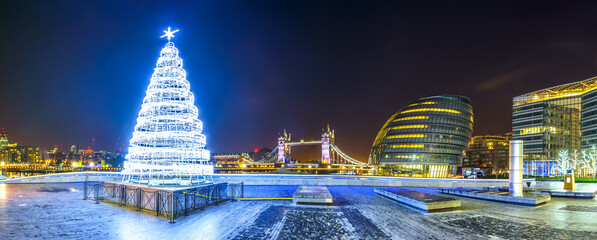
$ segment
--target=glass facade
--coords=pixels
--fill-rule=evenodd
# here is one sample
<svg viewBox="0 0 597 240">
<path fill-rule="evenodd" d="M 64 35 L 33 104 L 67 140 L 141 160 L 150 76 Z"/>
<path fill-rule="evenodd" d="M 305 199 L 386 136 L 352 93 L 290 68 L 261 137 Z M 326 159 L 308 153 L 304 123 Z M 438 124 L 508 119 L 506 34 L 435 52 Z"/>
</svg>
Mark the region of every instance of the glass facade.
<svg viewBox="0 0 597 240">
<path fill-rule="evenodd" d="M 466 154 L 466 156 L 463 161 L 463 168 L 483 168 L 488 170 L 493 174 L 500 174 L 506 172 L 509 166 L 509 134 L 507 135 L 482 135 L 473 137 Z"/>
<path fill-rule="evenodd" d="M 556 162 L 557 152 L 563 149 L 571 151 L 584 149 L 597 144 L 597 76 L 582 81 L 556 86 L 526 94 L 513 98 L 513 140 L 523 140 L 523 171 L 524 175 L 544 176 L 549 175 Z"/>
<path fill-rule="evenodd" d="M 589 148 L 593 145 L 597 145 L 597 90 L 592 90 L 581 96 L 582 102 L 581 109 L 582 107 L 581 126 L 581 148 L 585 149 Z"/>
<path fill-rule="evenodd" d="M 564 149 L 571 151 L 575 149 L 580 149 L 580 116 L 581 100 L 580 96 L 575 96 L 558 99 L 551 99 L 543 101 L 520 105 L 513 106 L 513 140 L 523 140 L 523 158 L 525 161 L 548 160 L 554 160 L 559 150 Z"/>
<path fill-rule="evenodd" d="M 377 175 L 424 177 L 448 177 L 454 174 L 457 166 L 461 166 L 463 157 L 471 139 L 473 124 L 473 113 L 470 99 L 462 96 L 448 95 L 441 95 L 420 99 L 396 112 L 383 126 L 379 132 L 373 144 L 368 164 L 378 165 Z"/>
</svg>

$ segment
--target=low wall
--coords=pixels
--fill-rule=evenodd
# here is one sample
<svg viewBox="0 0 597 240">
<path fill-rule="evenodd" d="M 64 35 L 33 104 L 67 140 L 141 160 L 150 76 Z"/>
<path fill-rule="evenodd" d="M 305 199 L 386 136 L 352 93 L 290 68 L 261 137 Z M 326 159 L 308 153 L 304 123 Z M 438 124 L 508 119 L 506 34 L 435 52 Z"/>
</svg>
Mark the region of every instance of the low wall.
<svg viewBox="0 0 597 240">
<path fill-rule="evenodd" d="M 466 188 L 480 188 L 492 186 L 508 186 L 508 179 L 448 179 L 414 178 L 384 177 L 378 176 L 345 176 L 323 175 L 297 175 L 275 174 L 214 174 L 213 177 L 214 182 L 219 183 L 223 182 L 238 183 L 242 182 L 246 185 L 281 185 L 296 186 L 303 185 L 326 186 L 361 186 L 384 187 L 414 187 L 437 188 L 449 188 L 453 187 Z M 76 173 L 65 173 L 45 175 L 15 179 L 2 180 L 0 183 L 58 183 L 91 181 L 96 182 L 121 182 L 123 176 L 119 173 L 109 172 L 78 172 Z M 535 179 L 524 179 L 523 182 L 531 185 L 535 185 Z"/>
<path fill-rule="evenodd" d="M 304 185 L 327 186 L 362 186 L 385 187 L 421 187 L 428 188 L 451 187 L 474 188 L 480 188 L 490 186 L 508 186 L 510 182 L 506 179 L 446 179 L 414 178 L 383 177 L 373 176 L 358 176 L 306 175 L 259 174 L 214 174 L 213 177 L 214 182 L 223 182 L 238 183 L 242 182 L 246 185 L 286 185 L 293 186 Z M 525 179 L 524 182 L 535 186 L 535 179 Z"/>
<path fill-rule="evenodd" d="M 84 181 L 95 182 L 122 182 L 122 175 L 117 172 L 93 172 L 77 172 L 65 173 L 51 174 L 35 176 L 20 178 L 16 178 L 1 180 L 0 183 L 63 183 L 86 182 Z"/>
</svg>

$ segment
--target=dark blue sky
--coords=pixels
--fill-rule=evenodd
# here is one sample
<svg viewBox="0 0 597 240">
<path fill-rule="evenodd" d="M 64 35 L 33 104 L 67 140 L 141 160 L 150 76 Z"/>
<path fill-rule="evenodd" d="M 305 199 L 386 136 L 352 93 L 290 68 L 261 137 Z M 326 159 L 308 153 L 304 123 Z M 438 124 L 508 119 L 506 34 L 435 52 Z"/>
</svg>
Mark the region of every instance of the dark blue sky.
<svg viewBox="0 0 597 240">
<path fill-rule="evenodd" d="M 584 79 L 597 74 L 597 21 L 594 17 L 595 3 L 581 2 L 551 4 L 544 1 L 522 3 L 467 1 L 424 2 L 357 1 L 4 1 L 0 3 L 0 126 L 7 129 L 11 142 L 27 145 L 55 146 L 88 145 L 96 138 L 95 149 L 112 150 L 118 137 L 128 144 L 153 68 L 165 41 L 159 37 L 168 26 L 180 29 L 174 41 L 184 62 L 208 140 L 208 148 L 213 152 L 240 152 L 263 146 L 274 147 L 278 133 L 286 127 L 297 138 L 315 139 L 328 122 L 336 130 L 337 144 L 349 154 L 365 161 L 376 132 L 395 111 L 419 98 L 444 93 L 465 95 L 472 99 L 475 113 L 475 134 L 511 132 L 511 98 L 534 90 Z"/>
</svg>

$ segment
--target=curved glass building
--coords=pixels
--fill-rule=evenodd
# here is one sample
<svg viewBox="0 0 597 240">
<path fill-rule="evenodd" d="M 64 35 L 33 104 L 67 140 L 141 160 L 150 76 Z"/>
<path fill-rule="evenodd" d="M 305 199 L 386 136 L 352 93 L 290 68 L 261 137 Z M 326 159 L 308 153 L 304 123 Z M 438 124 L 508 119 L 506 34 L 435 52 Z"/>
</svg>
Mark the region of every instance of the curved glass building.
<svg viewBox="0 0 597 240">
<path fill-rule="evenodd" d="M 382 175 L 420 177 L 449 177 L 455 174 L 457 166 L 462 165 L 462 160 L 471 140 L 473 125 L 473 113 L 470 99 L 462 96 L 450 95 L 440 95 L 421 99 L 397 111 L 383 126 L 379 132 L 373 144 L 368 164 L 378 165 L 376 175 Z"/>
</svg>

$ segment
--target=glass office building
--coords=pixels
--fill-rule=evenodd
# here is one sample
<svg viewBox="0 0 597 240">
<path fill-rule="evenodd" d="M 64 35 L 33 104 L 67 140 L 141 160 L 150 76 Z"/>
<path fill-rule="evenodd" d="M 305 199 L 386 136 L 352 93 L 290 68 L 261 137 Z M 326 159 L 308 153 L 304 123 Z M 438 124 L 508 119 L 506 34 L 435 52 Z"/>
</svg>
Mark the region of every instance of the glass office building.
<svg viewBox="0 0 597 240">
<path fill-rule="evenodd" d="M 544 176 L 549 175 L 554 166 L 558 151 L 565 149 L 571 152 L 597 144 L 597 77 L 581 81 L 557 86 L 533 92 L 519 96 L 513 98 L 513 140 L 523 140 L 523 171 L 524 175 Z"/>
<path fill-rule="evenodd" d="M 373 144 L 368 164 L 377 165 L 376 175 L 383 175 L 417 177 L 450 177 L 456 173 L 456 168 L 462 164 L 462 159 L 471 139 L 473 124 L 473 113 L 470 99 L 462 96 L 450 95 L 441 95 L 423 98 L 397 111 L 383 126 L 379 132 Z"/>
<path fill-rule="evenodd" d="M 468 168 L 478 168 L 483 170 L 487 174 L 501 174 L 507 172 L 509 165 L 509 146 L 510 134 L 506 134 L 504 135 L 482 135 L 473 137 L 470 143 L 463 162 L 463 169 Z"/>
</svg>

